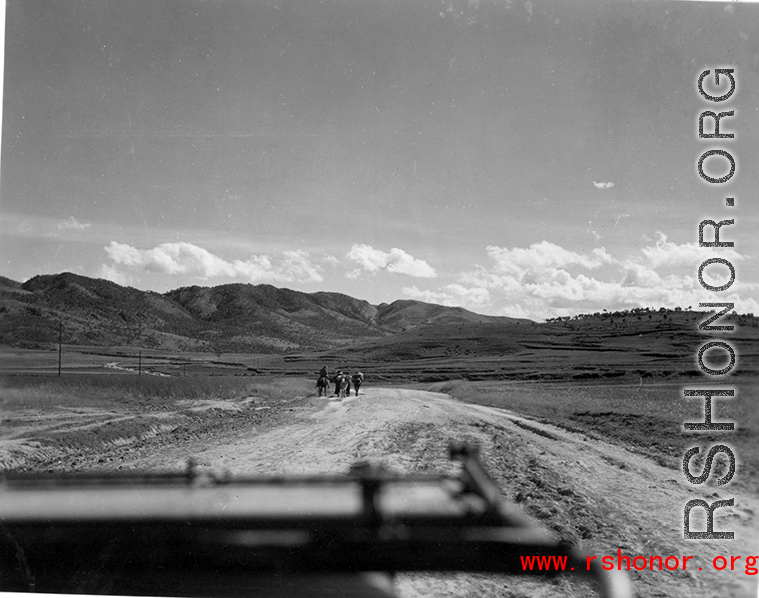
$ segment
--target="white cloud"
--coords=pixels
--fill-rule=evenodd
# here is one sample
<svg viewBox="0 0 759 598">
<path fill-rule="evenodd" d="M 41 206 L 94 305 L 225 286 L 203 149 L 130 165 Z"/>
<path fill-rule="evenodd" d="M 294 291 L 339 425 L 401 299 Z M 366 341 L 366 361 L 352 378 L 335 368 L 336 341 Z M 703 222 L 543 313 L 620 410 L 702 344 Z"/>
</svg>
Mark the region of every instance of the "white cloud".
<svg viewBox="0 0 759 598">
<path fill-rule="evenodd" d="M 668 267 L 681 268 L 696 267 L 704 261 L 704 248 L 700 248 L 697 242 L 678 244 L 668 241 L 665 234 L 657 232 L 658 237 L 653 246 L 644 247 L 642 251 L 645 265 L 652 268 Z M 741 260 L 745 258 L 732 248 L 720 248 L 720 256 L 733 262 Z"/>
<path fill-rule="evenodd" d="M 99 277 L 123 286 L 128 286 L 131 282 L 130 277 L 126 274 L 111 266 L 105 264 L 102 265 L 98 274 Z"/>
<path fill-rule="evenodd" d="M 590 269 L 594 269 L 614 261 L 611 255 L 602 247 L 593 250 L 590 255 L 582 254 L 570 251 L 548 241 L 543 241 L 532 245 L 528 248 L 516 248 L 510 249 L 494 246 L 487 246 L 487 252 L 490 258 L 495 262 L 494 271 L 499 274 L 505 274 L 509 273 L 521 276 L 531 270 L 539 270 L 549 268 L 562 268 L 575 265 Z"/>
<path fill-rule="evenodd" d="M 109 258 L 117 264 L 170 275 L 188 274 L 203 278 L 208 278 L 218 276 L 234 276 L 236 272 L 235 266 L 216 256 L 202 248 L 186 242 L 164 243 L 148 250 L 140 250 L 129 245 L 113 242 L 105 248 Z M 266 258 L 253 257 L 251 261 L 253 265 L 257 266 L 266 262 Z"/>
<path fill-rule="evenodd" d="M 395 273 L 424 278 L 434 278 L 438 275 L 433 268 L 425 261 L 416 259 L 401 249 L 393 247 L 390 252 L 385 252 L 364 244 L 354 244 L 346 256 L 360 267 L 369 272 L 376 272 L 382 269 Z"/>
<path fill-rule="evenodd" d="M 278 269 L 282 276 L 287 280 L 303 282 L 323 282 L 323 278 L 319 272 L 319 267 L 311 262 L 308 252 L 301 250 L 292 250 L 283 252 L 283 259 Z"/>
<path fill-rule="evenodd" d="M 22 235 L 27 235 L 33 232 L 33 227 L 30 223 L 26 221 L 22 221 L 17 224 L 17 232 Z"/>
<path fill-rule="evenodd" d="M 595 187 L 601 189 L 608 189 L 613 187 L 616 185 L 612 182 L 600 182 L 592 181 Z"/>
<path fill-rule="evenodd" d="M 486 306 L 490 301 L 490 294 L 487 289 L 480 287 L 468 287 L 458 284 L 450 284 L 440 288 L 439 291 L 421 290 L 415 286 L 402 288 L 403 292 L 409 298 L 431 303 L 435 303 L 448 306 L 454 306 L 467 305 L 471 308 L 478 306 Z"/>
<path fill-rule="evenodd" d="M 254 255 L 245 260 L 237 259 L 231 262 L 225 260 L 200 247 L 186 242 L 164 243 L 151 249 L 143 250 L 113 241 L 105 249 L 108 256 L 116 265 L 132 269 L 171 275 L 188 275 L 203 279 L 218 277 L 238 278 L 242 277 L 251 282 L 322 282 L 323 278 L 319 271 L 319 267 L 311 262 L 308 252 L 300 250 L 283 252 L 281 259 L 274 260 L 266 255 Z"/>
<path fill-rule="evenodd" d="M 58 222 L 56 226 L 58 230 L 85 230 L 92 225 L 89 223 L 81 223 L 72 216 L 64 220 Z"/>
<path fill-rule="evenodd" d="M 698 307 L 698 303 L 709 300 L 709 296 L 697 279 L 698 266 L 706 259 L 703 249 L 692 243 L 677 244 L 669 241 L 660 232 L 657 240 L 642 248 L 636 256 L 618 259 L 601 246 L 583 254 L 546 241 L 523 248 L 509 248 L 490 246 L 486 249 L 490 262 L 487 266 L 479 265 L 458 275 L 456 284 L 429 290 L 413 287 L 405 288 L 403 293 L 412 298 L 468 308 L 493 314 L 538 319 L 563 315 L 640 307 Z M 741 312 L 754 312 L 757 302 L 752 298 L 759 290 L 759 284 L 744 283 L 738 275 L 727 293 L 720 296 L 720 301 L 733 301 Z M 730 273 L 725 266 L 715 265 L 704 271 L 704 281 L 715 286 L 728 282 Z M 720 255 L 734 264 L 746 258 L 742 255 L 726 247 Z"/>
</svg>

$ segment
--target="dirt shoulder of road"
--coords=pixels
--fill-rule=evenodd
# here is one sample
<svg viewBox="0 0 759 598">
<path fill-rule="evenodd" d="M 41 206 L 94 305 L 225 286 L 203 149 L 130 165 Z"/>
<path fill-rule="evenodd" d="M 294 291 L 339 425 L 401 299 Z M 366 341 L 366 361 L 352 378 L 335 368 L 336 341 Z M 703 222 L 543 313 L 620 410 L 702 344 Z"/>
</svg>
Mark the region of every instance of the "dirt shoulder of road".
<svg viewBox="0 0 759 598">
<path fill-rule="evenodd" d="M 166 469 L 182 470 L 191 456 L 203 445 L 223 443 L 227 437 L 238 432 L 254 435 L 291 422 L 295 414 L 305 411 L 312 412 L 323 407 L 312 397 L 301 396 L 279 400 L 256 396 L 250 396 L 237 400 L 178 400 L 171 407 L 146 404 L 135 407 L 58 407 L 30 409 L 17 408 L 4 412 L 0 432 L 0 471 L 33 471 L 66 472 L 122 469 L 135 459 L 157 455 L 168 449 L 184 455 L 181 462 L 171 463 Z"/>
</svg>

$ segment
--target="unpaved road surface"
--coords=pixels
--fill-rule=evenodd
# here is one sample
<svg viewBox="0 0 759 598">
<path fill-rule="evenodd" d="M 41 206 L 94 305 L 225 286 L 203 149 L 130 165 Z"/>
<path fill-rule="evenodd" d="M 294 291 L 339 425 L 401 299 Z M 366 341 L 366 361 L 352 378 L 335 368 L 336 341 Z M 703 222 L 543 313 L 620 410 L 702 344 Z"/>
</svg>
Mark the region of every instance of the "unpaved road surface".
<svg viewBox="0 0 759 598">
<path fill-rule="evenodd" d="M 314 399 L 293 412 L 287 422 L 268 430 L 240 429 L 176 446 L 163 446 L 159 452 L 121 455 L 120 469 L 181 469 L 191 455 L 199 467 L 239 474 L 305 474 L 345 472 L 357 460 L 376 459 L 398 472 L 453 471 L 457 468 L 447 460 L 446 451 L 449 440 L 477 441 L 482 448 L 484 461 L 507 497 L 521 505 L 535 520 L 577 545 L 588 555 L 617 555 L 618 548 L 627 556 L 693 556 L 685 570 L 630 572 L 637 597 L 756 597 L 756 575 L 745 574 L 745 557 L 759 554 L 759 500 L 738 488 L 689 485 L 681 472 L 663 467 L 620 446 L 524 418 L 504 410 L 458 402 L 445 395 L 412 390 L 369 388 L 359 396 L 342 399 Z M 587 596 L 588 588 L 564 577 L 552 582 L 467 574 L 443 575 L 409 574 L 398 577 L 397 586 L 401 596 Z M 683 541 L 683 505 L 694 497 L 708 502 L 735 497 L 735 506 L 716 510 L 715 529 L 736 531 L 733 541 Z M 715 571 L 711 563 L 719 554 L 727 557 L 727 570 Z M 693 530 L 705 530 L 705 519 L 694 509 Z M 730 557 L 741 556 L 730 573 Z"/>
</svg>

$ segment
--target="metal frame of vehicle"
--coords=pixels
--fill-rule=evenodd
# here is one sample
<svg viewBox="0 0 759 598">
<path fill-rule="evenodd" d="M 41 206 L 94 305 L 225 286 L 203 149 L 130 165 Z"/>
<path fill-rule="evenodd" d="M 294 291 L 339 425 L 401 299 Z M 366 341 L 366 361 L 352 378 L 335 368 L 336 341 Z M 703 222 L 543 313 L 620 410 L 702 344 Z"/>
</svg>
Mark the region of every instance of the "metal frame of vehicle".
<svg viewBox="0 0 759 598">
<path fill-rule="evenodd" d="M 0 485 L 0 590 L 17 591 L 185 596 L 190 595 L 261 595 L 258 590 L 298 578 L 314 590 L 323 579 L 335 580 L 331 587 L 346 587 L 345 576 L 364 572 L 455 571 L 556 575 L 555 571 L 524 571 L 520 556 L 567 557 L 566 573 L 586 575 L 597 581 L 602 596 L 626 598 L 632 595 L 626 575 L 619 571 L 604 571 L 536 525 L 502 497 L 478 459 L 477 449 L 463 445 L 451 446 L 451 456 L 463 463 L 458 475 L 396 475 L 373 463 L 359 463 L 345 475 L 316 476 L 238 477 L 201 473 L 190 463 L 186 472 L 178 474 L 5 474 Z M 319 595 L 329 595 L 330 590 L 322 588 Z M 353 595 L 389 595 L 357 592 Z M 291 588 L 282 595 L 297 595 Z"/>
</svg>

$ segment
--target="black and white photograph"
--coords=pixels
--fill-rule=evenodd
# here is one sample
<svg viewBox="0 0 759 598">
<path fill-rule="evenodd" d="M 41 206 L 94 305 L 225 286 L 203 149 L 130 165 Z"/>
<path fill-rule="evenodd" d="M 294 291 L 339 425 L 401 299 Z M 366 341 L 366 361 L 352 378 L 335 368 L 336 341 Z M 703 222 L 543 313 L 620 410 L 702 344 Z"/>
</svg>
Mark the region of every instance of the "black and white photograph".
<svg viewBox="0 0 759 598">
<path fill-rule="evenodd" d="M 0 593 L 192 597 L 759 598 L 759 18 L 759 2 L 618 0 L 5 0 L 0 171 Z"/>
</svg>

